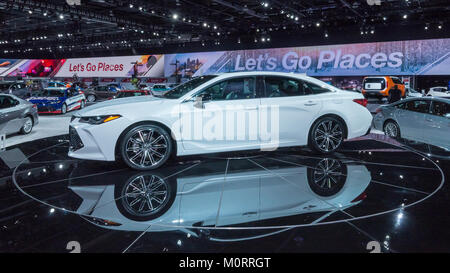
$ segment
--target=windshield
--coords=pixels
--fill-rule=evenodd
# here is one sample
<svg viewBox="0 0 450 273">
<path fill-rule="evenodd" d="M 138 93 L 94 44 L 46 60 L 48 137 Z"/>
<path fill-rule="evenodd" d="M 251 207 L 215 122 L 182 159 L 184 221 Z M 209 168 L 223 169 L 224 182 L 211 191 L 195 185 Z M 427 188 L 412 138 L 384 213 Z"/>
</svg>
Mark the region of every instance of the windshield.
<svg viewBox="0 0 450 273">
<path fill-rule="evenodd" d="M 45 90 L 38 91 L 32 94 L 33 96 L 44 97 L 64 97 L 64 91 L 59 90 L 43 89 Z"/>
<path fill-rule="evenodd" d="M 216 77 L 216 75 L 208 75 L 210 76 L 205 76 L 197 77 L 174 88 L 167 92 L 163 97 L 170 99 L 177 99 L 183 96 L 192 90 L 204 83 Z"/>
</svg>

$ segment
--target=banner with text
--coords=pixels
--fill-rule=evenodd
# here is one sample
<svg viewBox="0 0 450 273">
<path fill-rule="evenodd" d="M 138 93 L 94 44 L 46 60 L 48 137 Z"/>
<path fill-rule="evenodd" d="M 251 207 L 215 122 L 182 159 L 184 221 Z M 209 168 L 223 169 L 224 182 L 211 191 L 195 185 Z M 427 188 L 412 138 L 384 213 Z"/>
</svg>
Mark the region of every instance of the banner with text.
<svg viewBox="0 0 450 273">
<path fill-rule="evenodd" d="M 227 72 L 250 71 L 275 71 L 305 73 L 310 76 L 356 76 L 379 75 L 450 75 L 450 39 L 436 39 L 432 40 L 422 40 L 335 45 L 264 49 L 194 53 L 169 54 L 165 56 L 165 76 L 170 77 L 177 74 L 186 77 Z"/>
</svg>

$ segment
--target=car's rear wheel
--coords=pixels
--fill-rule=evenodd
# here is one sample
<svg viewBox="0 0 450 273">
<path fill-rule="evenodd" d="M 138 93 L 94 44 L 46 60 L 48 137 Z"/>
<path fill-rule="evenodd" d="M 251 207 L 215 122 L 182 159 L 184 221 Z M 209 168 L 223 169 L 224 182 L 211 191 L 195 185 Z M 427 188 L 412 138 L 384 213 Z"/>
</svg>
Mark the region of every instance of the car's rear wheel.
<svg viewBox="0 0 450 273">
<path fill-rule="evenodd" d="M 390 120 L 385 123 L 383 130 L 385 134 L 386 135 L 390 137 L 395 139 L 399 139 L 400 137 L 400 129 L 398 125 L 395 121 Z"/>
<path fill-rule="evenodd" d="M 23 134 L 29 134 L 32 130 L 34 123 L 33 124 L 33 119 L 31 117 L 27 116 L 26 118 L 25 116 L 25 121 L 23 126 L 22 127 L 20 131 Z"/>
<path fill-rule="evenodd" d="M 328 116 L 329 117 L 324 117 L 315 122 L 310 132 L 309 141 L 310 147 L 314 150 L 320 153 L 326 154 L 331 153 L 338 149 L 341 145 L 344 139 L 345 130 L 344 124 L 338 119 L 334 117 Z"/>
<path fill-rule="evenodd" d="M 95 102 L 96 100 L 96 96 L 91 94 L 92 95 L 88 95 L 87 97 L 87 101 L 90 102 Z"/>
<path fill-rule="evenodd" d="M 170 135 L 167 131 L 159 126 L 151 124 L 147 124 L 143 125 L 139 125 L 133 128 L 126 133 L 121 142 L 120 147 L 121 155 L 125 163 L 131 168 L 139 170 L 149 170 L 158 168 L 165 163 L 170 156 L 172 151 L 172 143 Z"/>
<path fill-rule="evenodd" d="M 66 114 L 67 112 L 67 105 L 65 104 L 63 104 L 61 108 L 61 114 Z"/>
</svg>

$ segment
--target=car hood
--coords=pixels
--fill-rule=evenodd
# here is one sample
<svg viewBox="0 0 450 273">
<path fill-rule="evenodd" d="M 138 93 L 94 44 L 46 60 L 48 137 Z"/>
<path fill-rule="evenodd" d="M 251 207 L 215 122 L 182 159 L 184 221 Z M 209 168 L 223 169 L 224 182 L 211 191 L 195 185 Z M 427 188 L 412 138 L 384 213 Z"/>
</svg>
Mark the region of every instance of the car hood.
<svg viewBox="0 0 450 273">
<path fill-rule="evenodd" d="M 153 108 L 166 102 L 170 102 L 174 100 L 171 100 L 150 96 L 137 96 L 135 97 L 119 98 L 98 103 L 87 107 L 77 112 L 77 116 L 93 116 L 97 115 L 118 114 L 129 112 L 139 111 L 149 107 Z"/>
</svg>

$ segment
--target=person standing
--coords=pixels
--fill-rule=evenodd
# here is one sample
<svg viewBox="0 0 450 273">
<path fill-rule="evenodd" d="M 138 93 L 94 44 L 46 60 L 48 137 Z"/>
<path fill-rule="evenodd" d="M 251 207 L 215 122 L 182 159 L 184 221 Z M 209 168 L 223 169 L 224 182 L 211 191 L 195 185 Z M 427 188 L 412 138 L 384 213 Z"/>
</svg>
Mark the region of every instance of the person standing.
<svg viewBox="0 0 450 273">
<path fill-rule="evenodd" d="M 400 88 L 399 90 L 397 85 L 393 85 L 395 86 L 389 91 L 388 103 L 393 103 L 399 101 L 401 98 L 401 92 Z"/>
</svg>

